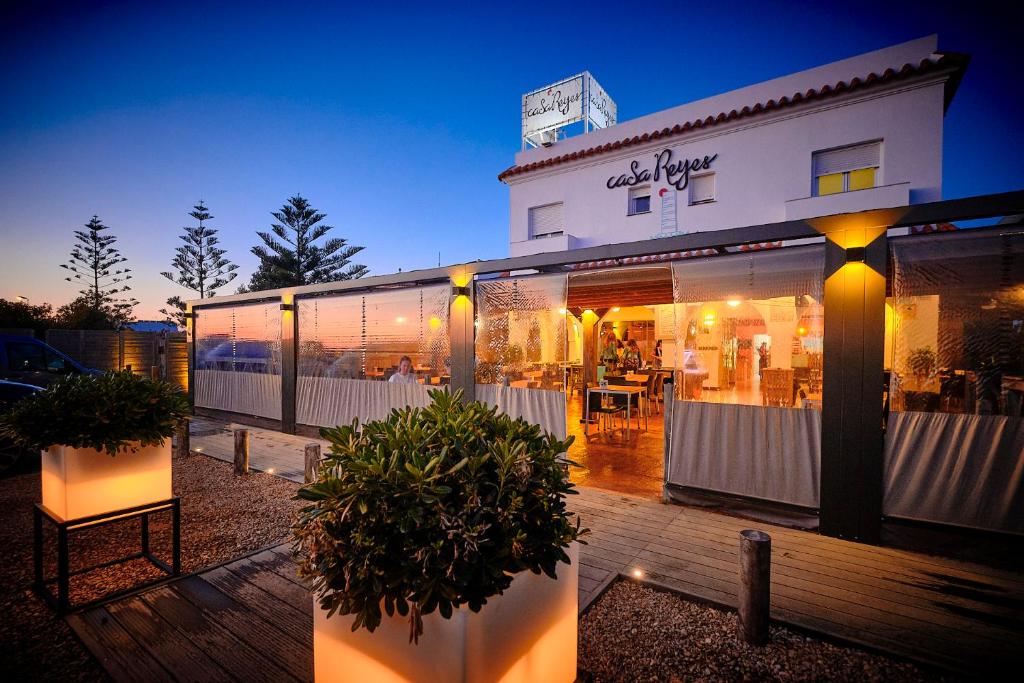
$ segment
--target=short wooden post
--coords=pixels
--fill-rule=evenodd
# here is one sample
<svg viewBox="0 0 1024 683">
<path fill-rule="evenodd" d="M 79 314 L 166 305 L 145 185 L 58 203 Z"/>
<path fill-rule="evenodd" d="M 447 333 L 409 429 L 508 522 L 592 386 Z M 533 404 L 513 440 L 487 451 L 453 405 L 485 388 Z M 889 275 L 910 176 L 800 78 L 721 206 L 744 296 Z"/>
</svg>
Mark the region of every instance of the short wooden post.
<svg viewBox="0 0 1024 683">
<path fill-rule="evenodd" d="M 249 470 L 249 432 L 245 429 L 238 429 L 234 431 L 234 473 L 238 475 L 248 474 Z"/>
<path fill-rule="evenodd" d="M 321 454 L 321 448 L 319 443 L 310 443 L 305 446 L 305 460 L 304 481 L 308 484 L 316 481 L 319 469 Z"/>
<path fill-rule="evenodd" d="M 180 457 L 188 456 L 190 452 L 190 422 L 187 420 L 183 420 L 180 424 L 177 431 L 178 447 L 178 453 Z"/>
<path fill-rule="evenodd" d="M 153 365 L 155 366 L 151 366 L 150 379 L 157 382 L 160 378 L 160 370 L 159 366 Z"/>
<path fill-rule="evenodd" d="M 739 635 L 745 642 L 756 645 L 763 645 L 769 640 L 770 590 L 770 570 L 771 540 L 768 534 L 755 530 L 745 530 L 740 532 L 740 580 L 738 610 L 739 615 L 738 624 Z"/>
</svg>

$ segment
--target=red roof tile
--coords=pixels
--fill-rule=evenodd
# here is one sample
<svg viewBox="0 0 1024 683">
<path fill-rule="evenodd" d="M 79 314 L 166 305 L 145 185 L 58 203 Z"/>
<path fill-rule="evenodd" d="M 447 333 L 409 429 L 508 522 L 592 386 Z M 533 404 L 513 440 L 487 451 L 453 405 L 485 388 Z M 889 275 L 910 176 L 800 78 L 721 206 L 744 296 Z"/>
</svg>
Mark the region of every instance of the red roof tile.
<svg viewBox="0 0 1024 683">
<path fill-rule="evenodd" d="M 955 74 L 946 93 L 946 104 L 947 108 L 970 57 L 957 53 L 944 53 L 936 59 L 924 59 L 917 65 L 906 63 L 898 71 L 891 68 L 885 70 L 881 75 L 871 72 L 862 79 L 855 76 L 850 82 L 840 81 L 833 85 L 826 84 L 817 89 L 810 89 L 802 94 L 798 92 L 789 97 L 784 96 L 778 99 L 743 107 L 739 112 L 735 110 L 681 124 L 675 126 L 633 137 L 520 166 L 512 166 L 499 174 L 498 179 L 503 182 L 508 178 L 542 168 L 577 160 L 666 137 L 683 134 L 692 130 L 753 116 L 815 100 L 829 97 L 912 77 L 942 68 L 954 68 Z"/>
</svg>

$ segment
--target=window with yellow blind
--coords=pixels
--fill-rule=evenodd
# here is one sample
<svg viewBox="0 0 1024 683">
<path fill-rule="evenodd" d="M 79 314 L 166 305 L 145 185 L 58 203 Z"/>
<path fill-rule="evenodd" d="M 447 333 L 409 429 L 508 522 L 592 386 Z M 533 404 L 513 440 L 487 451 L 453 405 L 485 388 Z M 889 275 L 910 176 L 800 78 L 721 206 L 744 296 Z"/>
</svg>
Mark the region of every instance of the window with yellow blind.
<svg viewBox="0 0 1024 683">
<path fill-rule="evenodd" d="M 871 188 L 877 186 L 880 163 L 881 140 L 839 148 L 815 152 L 812 156 L 812 167 L 814 179 L 814 196 L 820 196 Z"/>
</svg>

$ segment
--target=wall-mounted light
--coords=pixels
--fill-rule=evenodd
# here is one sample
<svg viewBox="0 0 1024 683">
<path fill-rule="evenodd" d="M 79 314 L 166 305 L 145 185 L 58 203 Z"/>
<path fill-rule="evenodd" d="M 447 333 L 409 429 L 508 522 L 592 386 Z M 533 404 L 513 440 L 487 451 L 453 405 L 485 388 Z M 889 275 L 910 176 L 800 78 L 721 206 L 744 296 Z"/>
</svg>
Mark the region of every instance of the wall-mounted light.
<svg viewBox="0 0 1024 683">
<path fill-rule="evenodd" d="M 295 311 L 297 306 L 293 303 L 280 303 L 280 310 L 285 311 Z"/>
<path fill-rule="evenodd" d="M 860 247 L 850 247 L 845 250 L 845 261 L 848 263 L 864 262 L 866 255 L 866 248 L 862 246 Z"/>
<path fill-rule="evenodd" d="M 616 306 L 612 308 L 613 313 L 614 312 L 618 312 L 621 310 L 620 307 Z"/>
<path fill-rule="evenodd" d="M 467 298 L 470 294 L 470 290 L 469 286 L 461 286 L 453 285 L 451 291 L 453 297 L 466 296 Z"/>
<path fill-rule="evenodd" d="M 192 319 L 194 320 L 198 318 L 198 313 L 196 312 L 187 312 L 182 314 L 183 318 L 188 319 Z"/>
<path fill-rule="evenodd" d="M 741 304 L 741 300 L 737 299 L 730 299 L 726 301 L 727 305 L 734 308 L 739 306 Z"/>
</svg>

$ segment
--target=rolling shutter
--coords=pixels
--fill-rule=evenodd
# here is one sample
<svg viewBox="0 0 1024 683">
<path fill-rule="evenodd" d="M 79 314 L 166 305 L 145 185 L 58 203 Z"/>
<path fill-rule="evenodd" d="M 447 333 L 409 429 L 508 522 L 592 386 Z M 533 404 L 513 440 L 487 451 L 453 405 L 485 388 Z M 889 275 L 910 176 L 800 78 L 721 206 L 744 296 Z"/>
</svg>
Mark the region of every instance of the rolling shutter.
<svg viewBox="0 0 1024 683">
<path fill-rule="evenodd" d="M 690 204 L 694 204 L 709 201 L 715 200 L 715 173 L 710 173 L 698 176 L 694 176 L 690 178 Z"/>
<path fill-rule="evenodd" d="M 813 158 L 813 171 L 815 177 L 867 168 L 876 168 L 880 166 L 880 142 L 872 142 L 838 149 L 814 153 Z"/>
<path fill-rule="evenodd" d="M 549 235 L 562 233 L 564 229 L 563 203 L 559 202 L 529 209 L 529 238 L 532 239 Z"/>
</svg>

